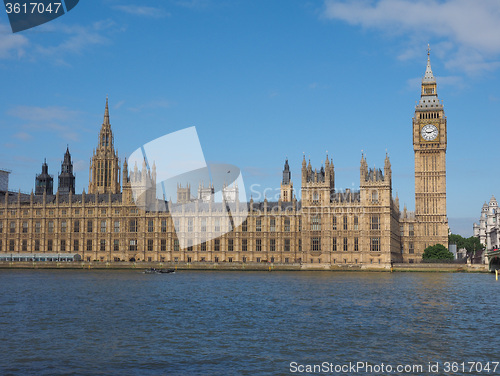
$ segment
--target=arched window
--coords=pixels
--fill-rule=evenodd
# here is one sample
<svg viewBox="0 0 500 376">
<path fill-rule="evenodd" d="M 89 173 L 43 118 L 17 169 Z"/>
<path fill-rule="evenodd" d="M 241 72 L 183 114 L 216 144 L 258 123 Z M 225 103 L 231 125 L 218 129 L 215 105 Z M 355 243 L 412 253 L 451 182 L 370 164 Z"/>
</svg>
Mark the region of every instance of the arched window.
<svg viewBox="0 0 500 376">
<path fill-rule="evenodd" d="M 313 201 L 314 203 L 318 203 L 319 201 L 319 193 L 317 192 L 313 192 Z"/>
</svg>

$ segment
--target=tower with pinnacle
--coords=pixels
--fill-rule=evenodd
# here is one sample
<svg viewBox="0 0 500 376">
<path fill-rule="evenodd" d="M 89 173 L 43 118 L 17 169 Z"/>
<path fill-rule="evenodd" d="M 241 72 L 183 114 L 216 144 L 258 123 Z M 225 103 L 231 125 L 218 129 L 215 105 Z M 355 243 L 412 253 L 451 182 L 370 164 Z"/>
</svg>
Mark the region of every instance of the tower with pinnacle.
<svg viewBox="0 0 500 376">
<path fill-rule="evenodd" d="M 114 148 L 114 141 L 109 118 L 108 98 L 106 98 L 106 103 L 105 107 L 104 120 L 99 135 L 98 146 L 94 151 L 92 156 L 89 174 L 89 186 L 88 190 L 90 194 L 97 193 L 101 194 L 108 193 L 116 194 L 120 192 L 120 169 L 118 155 Z"/>
<path fill-rule="evenodd" d="M 447 123 L 442 102 L 438 98 L 436 80 L 431 69 L 430 56 L 430 49 L 428 48 L 427 66 L 421 85 L 421 97 L 415 108 L 415 114 L 413 118 L 413 144 L 415 160 L 415 211 L 416 229 L 415 254 L 416 258 L 420 258 L 426 247 L 437 244 L 442 244 L 448 248 L 448 225 L 446 205 L 446 161 L 447 139 Z"/>
<path fill-rule="evenodd" d="M 42 170 L 41 174 L 36 174 L 35 185 L 35 195 L 43 195 L 44 193 L 48 195 L 53 195 L 53 179 L 52 175 L 49 175 L 48 170 L 48 166 L 45 159 L 42 166 Z"/>
<path fill-rule="evenodd" d="M 71 160 L 71 155 L 69 151 L 69 146 L 68 146 L 65 154 L 64 159 L 61 165 L 61 172 L 58 177 L 58 190 L 60 194 L 69 194 L 70 192 L 75 195 L 75 177 L 73 173 L 73 164 Z"/>
<path fill-rule="evenodd" d="M 293 183 L 291 179 L 291 175 L 290 168 L 288 163 L 288 159 L 286 159 L 283 171 L 283 175 L 281 185 L 281 193 L 280 198 L 282 202 L 291 202 L 293 198 Z"/>
</svg>

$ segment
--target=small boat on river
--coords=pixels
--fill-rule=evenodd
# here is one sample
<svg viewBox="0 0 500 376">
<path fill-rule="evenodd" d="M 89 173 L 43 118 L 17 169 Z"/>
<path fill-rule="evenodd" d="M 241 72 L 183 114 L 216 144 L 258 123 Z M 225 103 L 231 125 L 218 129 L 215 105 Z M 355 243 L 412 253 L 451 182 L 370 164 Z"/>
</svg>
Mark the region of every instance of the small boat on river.
<svg viewBox="0 0 500 376">
<path fill-rule="evenodd" d="M 147 269 L 142 273 L 147 274 L 166 274 L 175 273 L 175 269 L 162 269 L 151 268 Z"/>
</svg>

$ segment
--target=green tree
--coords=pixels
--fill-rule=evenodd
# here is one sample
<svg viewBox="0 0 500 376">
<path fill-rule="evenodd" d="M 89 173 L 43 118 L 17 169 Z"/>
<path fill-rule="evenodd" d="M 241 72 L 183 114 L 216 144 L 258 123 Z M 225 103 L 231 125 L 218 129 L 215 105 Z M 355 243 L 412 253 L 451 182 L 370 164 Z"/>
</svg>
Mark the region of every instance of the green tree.
<svg viewBox="0 0 500 376">
<path fill-rule="evenodd" d="M 457 234 L 449 234 L 449 244 L 457 244 L 457 250 L 465 248 L 467 252 L 467 257 L 472 258 L 476 252 L 483 249 L 484 247 L 480 242 L 478 237 L 472 236 L 468 238 L 465 238 Z"/>
<path fill-rule="evenodd" d="M 454 256 L 444 245 L 440 244 L 438 244 L 431 246 L 427 247 L 424 251 L 423 257 L 421 257 L 425 260 L 453 260 Z"/>
<path fill-rule="evenodd" d="M 455 234 L 450 234 L 449 237 L 449 244 L 456 244 L 457 248 L 457 250 L 464 248 L 467 248 L 466 245 L 467 242 L 465 238 L 464 239 L 461 235 Z"/>
<path fill-rule="evenodd" d="M 468 252 L 473 253 L 476 251 L 483 249 L 484 247 L 480 242 L 480 241 L 478 237 L 470 236 L 472 237 L 470 237 L 466 239 L 466 244 L 465 248 L 466 248 Z"/>
</svg>

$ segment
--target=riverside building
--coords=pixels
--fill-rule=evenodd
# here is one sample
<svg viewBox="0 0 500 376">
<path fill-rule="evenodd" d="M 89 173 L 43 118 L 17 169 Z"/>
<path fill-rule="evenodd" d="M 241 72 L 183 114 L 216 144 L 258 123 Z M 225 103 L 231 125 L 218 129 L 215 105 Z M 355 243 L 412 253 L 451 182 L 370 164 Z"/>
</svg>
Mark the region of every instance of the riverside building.
<svg viewBox="0 0 500 376">
<path fill-rule="evenodd" d="M 448 227 L 446 211 L 446 168 L 447 126 L 442 103 L 438 100 L 436 82 L 432 72 L 428 53 L 427 67 L 421 86 L 421 96 L 413 118 L 413 146 L 415 154 L 415 212 L 400 211 L 398 198 L 393 197 L 391 163 L 387 154 L 382 168 L 369 168 L 365 156 L 361 156 L 359 190 L 336 191 L 335 186 L 335 171 L 333 160 L 326 156 L 323 167 L 315 168 L 303 157 L 301 174 L 301 201 L 296 199 L 288 160 L 284 165 L 279 201 L 239 202 L 238 186 L 234 184 L 223 188 L 222 202 L 214 202 L 213 186 L 178 186 L 176 202 L 156 199 L 156 165 L 149 169 L 145 165 L 129 167 L 126 160 L 121 164 L 115 149 L 107 99 L 97 147 L 91 158 L 88 190 L 75 195 L 75 181 L 69 148 L 65 152 L 56 190 L 46 162 L 36 180 L 35 191 L 30 194 L 10 192 L 6 184 L 8 173 L 2 171 L 0 189 L 0 254 L 33 254 L 33 260 L 44 254 L 72 254 L 85 261 L 131 261 L 209 263 L 231 262 L 238 263 L 300 263 L 305 266 L 365 265 L 386 266 L 394 262 L 420 262 L 425 247 L 439 243 L 448 246 Z M 138 184 L 148 187 L 140 197 L 133 193 Z M 231 207 L 229 219 L 226 213 L 227 207 Z"/>
</svg>

